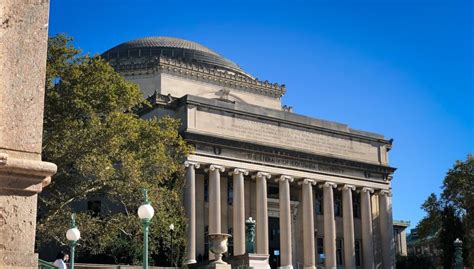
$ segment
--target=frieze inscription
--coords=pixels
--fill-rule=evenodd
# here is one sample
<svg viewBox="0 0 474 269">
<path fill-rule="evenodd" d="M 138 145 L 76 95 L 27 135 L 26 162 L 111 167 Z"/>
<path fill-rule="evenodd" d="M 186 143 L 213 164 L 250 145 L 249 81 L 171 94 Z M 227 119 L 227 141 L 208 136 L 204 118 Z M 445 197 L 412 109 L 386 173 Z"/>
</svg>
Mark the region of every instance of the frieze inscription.
<svg viewBox="0 0 474 269">
<path fill-rule="evenodd" d="M 335 156 L 374 163 L 379 163 L 379 156 L 378 145 L 374 145 L 369 143 L 350 139 L 339 135 L 327 133 L 323 133 L 313 130 L 305 130 L 290 126 L 286 126 L 273 123 L 209 113 L 209 112 L 197 110 L 195 117 L 195 124 L 194 128 L 201 131 L 214 133 L 221 136 L 234 138 L 243 140 L 263 143 L 276 146 L 331 156 Z M 193 130 L 193 126 L 188 126 L 189 130 Z"/>
<path fill-rule="evenodd" d="M 219 156 L 228 157 L 242 161 L 250 161 L 265 164 L 269 164 L 292 169 L 297 168 L 330 174 L 351 176 L 368 179 L 384 180 L 384 175 L 377 173 L 371 173 L 364 171 L 344 168 L 337 166 L 323 164 L 315 162 L 297 159 L 289 157 L 283 157 L 262 153 L 248 152 L 241 150 L 237 150 L 226 148 L 222 148 Z M 213 146 L 200 144 L 196 144 L 196 153 L 203 153 L 207 155 L 213 155 Z"/>
</svg>

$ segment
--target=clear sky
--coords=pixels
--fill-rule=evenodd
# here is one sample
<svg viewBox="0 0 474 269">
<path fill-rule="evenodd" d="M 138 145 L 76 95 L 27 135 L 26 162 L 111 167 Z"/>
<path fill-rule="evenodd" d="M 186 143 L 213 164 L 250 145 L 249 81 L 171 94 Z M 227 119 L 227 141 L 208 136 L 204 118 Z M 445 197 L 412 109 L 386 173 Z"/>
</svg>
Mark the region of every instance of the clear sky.
<svg viewBox="0 0 474 269">
<path fill-rule="evenodd" d="M 469 152 L 474 152 L 474 49 L 473 45 L 474 6 L 471 0 L 400 0 L 322 1 L 173 1 L 51 0 L 50 35 L 65 32 L 75 38 L 75 44 L 86 52 L 100 53 L 124 41 L 147 36 L 173 36 L 201 43 L 237 63 L 249 73 L 261 79 L 286 84 L 287 92 L 283 99 L 283 103 L 294 107 L 294 112 L 318 118 L 344 123 L 353 128 L 380 133 L 395 140 L 390 153 L 390 165 L 398 168 L 393 179 L 393 202 L 394 218 L 412 221 L 412 229 L 425 213 L 419 207 L 431 192 L 439 193 L 444 175 L 457 159 L 464 159 Z"/>
</svg>

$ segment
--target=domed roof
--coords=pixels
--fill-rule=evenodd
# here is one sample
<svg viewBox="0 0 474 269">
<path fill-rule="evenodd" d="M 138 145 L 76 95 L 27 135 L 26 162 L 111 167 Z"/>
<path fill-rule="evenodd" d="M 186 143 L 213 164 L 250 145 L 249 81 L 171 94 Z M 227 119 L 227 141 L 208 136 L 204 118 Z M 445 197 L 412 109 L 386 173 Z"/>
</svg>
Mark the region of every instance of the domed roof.
<svg viewBox="0 0 474 269">
<path fill-rule="evenodd" d="M 221 68 L 240 73 L 246 76 L 248 76 L 238 65 L 222 56 L 210 49 L 200 44 L 190 41 L 182 39 L 170 37 L 145 37 L 120 44 L 106 51 L 101 55 L 107 60 L 123 58 L 137 58 L 163 56 L 206 65 L 212 67 Z"/>
</svg>

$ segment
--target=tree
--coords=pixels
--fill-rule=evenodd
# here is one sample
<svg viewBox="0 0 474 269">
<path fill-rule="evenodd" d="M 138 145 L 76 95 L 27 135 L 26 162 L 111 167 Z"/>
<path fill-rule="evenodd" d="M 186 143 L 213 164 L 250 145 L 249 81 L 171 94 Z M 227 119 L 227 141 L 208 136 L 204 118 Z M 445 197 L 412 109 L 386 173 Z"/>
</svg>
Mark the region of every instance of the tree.
<svg viewBox="0 0 474 269">
<path fill-rule="evenodd" d="M 417 230 L 419 238 L 426 238 L 429 236 L 435 235 L 441 226 L 442 208 L 441 201 L 438 200 L 436 194 L 432 193 L 426 200 L 421 207 L 427 214 L 427 216 L 423 218 L 417 226 Z"/>
<path fill-rule="evenodd" d="M 441 196 L 439 200 L 435 194 L 430 195 L 421 207 L 427 214 L 420 222 L 417 227 L 420 238 L 424 238 L 435 235 L 438 246 L 442 251 L 442 263 L 445 268 L 450 268 L 451 266 L 454 249 L 453 243 L 456 238 L 460 238 L 463 242 L 463 254 L 465 258 L 465 264 L 474 264 L 474 251 L 469 251 L 472 249 L 474 240 L 474 157 L 470 153 L 465 161 L 456 161 L 455 165 L 448 171 L 443 183 Z"/>
<path fill-rule="evenodd" d="M 133 264 L 140 263 L 142 250 L 142 229 L 135 211 L 143 200 L 141 189 L 147 188 L 156 213 L 150 228 L 150 242 L 151 264 L 168 265 L 171 239 L 167 227 L 173 222 L 175 229 L 173 241 L 175 252 L 181 255 L 174 260 L 182 260 L 185 246 L 185 220 L 181 204 L 181 193 L 183 185 L 183 161 L 191 149 L 178 134 L 179 121 L 171 118 L 144 120 L 134 113 L 134 109 L 147 105 L 137 86 L 126 81 L 98 56 L 79 55 L 79 51 L 71 45 L 71 39 L 63 34 L 49 39 L 45 103 L 43 149 L 43 159 L 58 164 L 58 170 L 50 186 L 39 195 L 38 247 L 51 244 L 59 246 L 67 244 L 64 234 L 68 228 L 70 212 L 79 210 L 77 220 L 82 236 L 77 248 L 79 260 L 94 262 L 100 261 Z M 100 212 L 87 209 L 87 201 L 102 201 Z"/>
<path fill-rule="evenodd" d="M 437 237 L 439 246 L 442 251 L 441 258 L 441 262 L 444 268 L 451 269 L 454 262 L 454 250 L 455 252 L 454 241 L 458 238 L 464 241 L 464 231 L 463 224 L 460 217 L 456 212 L 456 209 L 450 205 L 446 205 L 443 209 L 441 216 L 441 220 L 442 224 Z"/>
</svg>

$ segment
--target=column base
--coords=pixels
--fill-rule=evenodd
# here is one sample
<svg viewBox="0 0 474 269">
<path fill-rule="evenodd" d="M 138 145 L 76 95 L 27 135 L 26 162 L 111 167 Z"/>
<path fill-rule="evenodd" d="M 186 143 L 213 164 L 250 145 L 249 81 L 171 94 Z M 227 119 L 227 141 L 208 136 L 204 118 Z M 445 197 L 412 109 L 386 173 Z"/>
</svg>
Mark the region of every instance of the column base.
<svg viewBox="0 0 474 269">
<path fill-rule="evenodd" d="M 316 266 L 305 266 L 302 268 L 307 269 L 316 269 Z"/>
<path fill-rule="evenodd" d="M 186 264 L 194 264 L 198 262 L 194 259 L 188 259 L 190 260 L 186 260 L 185 263 Z"/>
<path fill-rule="evenodd" d="M 38 269 L 38 254 L 34 253 L 27 253 L 12 251 L 0 251 L 0 257 L 2 257 L 0 260 L 0 268 L 5 269 Z"/>
<path fill-rule="evenodd" d="M 277 268 L 281 269 L 293 269 L 293 266 L 291 265 L 288 265 L 279 267 Z"/>
<path fill-rule="evenodd" d="M 206 265 L 203 269 L 231 269 L 231 265 L 229 264 L 223 264 L 218 263 L 214 264 L 210 264 Z"/>
</svg>

